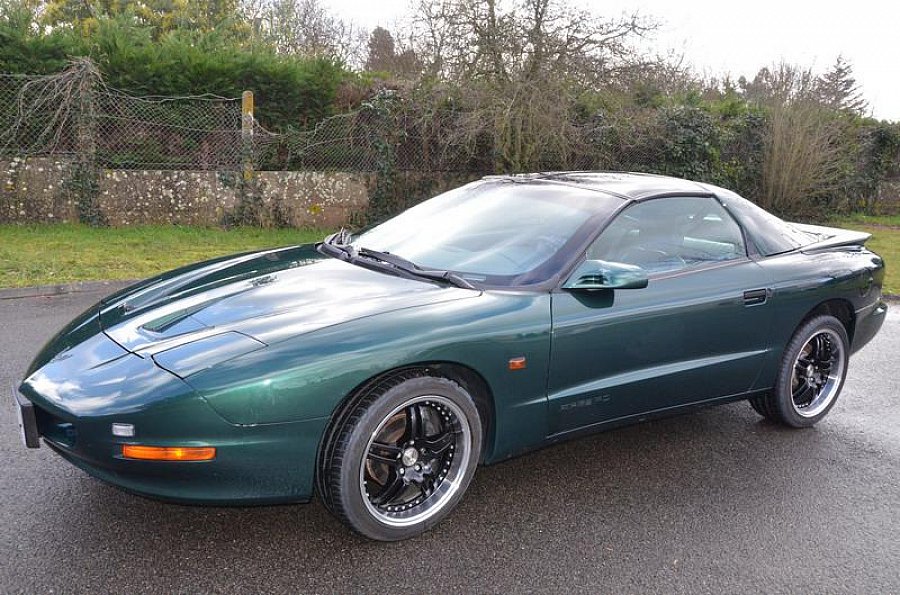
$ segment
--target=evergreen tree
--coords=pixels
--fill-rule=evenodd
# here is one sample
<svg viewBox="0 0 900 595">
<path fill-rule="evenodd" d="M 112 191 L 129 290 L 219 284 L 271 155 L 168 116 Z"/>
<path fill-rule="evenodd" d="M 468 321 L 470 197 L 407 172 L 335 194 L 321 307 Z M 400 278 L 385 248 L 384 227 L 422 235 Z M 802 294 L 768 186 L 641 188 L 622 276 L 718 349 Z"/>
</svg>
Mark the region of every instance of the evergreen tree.
<svg viewBox="0 0 900 595">
<path fill-rule="evenodd" d="M 388 30 L 379 26 L 374 29 L 370 35 L 368 42 L 368 56 L 365 64 L 365 68 L 370 71 L 386 71 L 390 72 L 394 69 L 396 58 L 394 38 Z"/>
<path fill-rule="evenodd" d="M 861 90 L 854 77 L 852 65 L 839 56 L 832 67 L 823 75 L 818 78 L 816 88 L 817 94 L 821 102 L 830 108 L 844 110 L 857 114 L 862 115 L 866 112 L 868 105 L 862 95 Z"/>
</svg>

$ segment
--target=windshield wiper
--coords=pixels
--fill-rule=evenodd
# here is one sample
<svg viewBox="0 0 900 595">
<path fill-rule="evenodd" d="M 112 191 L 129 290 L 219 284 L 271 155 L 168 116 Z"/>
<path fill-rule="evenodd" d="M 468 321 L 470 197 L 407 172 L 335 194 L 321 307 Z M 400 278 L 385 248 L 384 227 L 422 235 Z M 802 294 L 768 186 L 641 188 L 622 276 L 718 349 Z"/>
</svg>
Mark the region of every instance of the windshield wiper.
<svg viewBox="0 0 900 595">
<path fill-rule="evenodd" d="M 400 270 L 415 276 L 428 279 L 447 282 L 453 285 L 467 289 L 476 289 L 472 284 L 457 274 L 451 271 L 438 269 L 425 269 L 411 261 L 395 255 L 385 252 L 381 252 L 365 248 L 360 248 L 357 252 L 358 256 L 371 259 L 389 264 Z"/>
<path fill-rule="evenodd" d="M 342 227 L 339 232 L 326 236 L 322 242 L 317 247 L 318 252 L 347 261 L 351 261 L 357 254 L 355 249 L 350 244 L 351 238 L 351 234 Z"/>
<path fill-rule="evenodd" d="M 392 254 L 364 248 L 357 249 L 350 245 L 350 234 L 343 229 L 325 238 L 318 248 L 322 253 L 356 264 L 376 265 L 381 270 L 389 272 L 402 272 L 404 276 L 421 278 L 448 283 L 455 286 L 467 289 L 476 289 L 472 284 L 457 274 L 451 271 L 436 269 L 425 269 L 413 262 Z"/>
</svg>

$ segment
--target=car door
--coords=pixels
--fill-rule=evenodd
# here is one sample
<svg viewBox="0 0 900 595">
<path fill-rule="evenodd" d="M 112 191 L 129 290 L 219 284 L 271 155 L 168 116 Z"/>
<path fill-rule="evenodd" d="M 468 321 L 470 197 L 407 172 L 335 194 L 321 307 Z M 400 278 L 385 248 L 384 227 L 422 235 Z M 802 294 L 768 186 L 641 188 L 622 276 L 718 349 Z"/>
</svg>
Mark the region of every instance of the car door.
<svg viewBox="0 0 900 595">
<path fill-rule="evenodd" d="M 552 348 L 548 386 L 551 432 L 559 433 L 749 391 L 760 370 L 767 349 L 771 319 L 767 272 L 748 256 L 741 229 L 718 200 L 709 196 L 663 197 L 633 204 L 621 212 L 587 250 L 586 258 L 642 266 L 649 276 L 647 288 L 589 291 L 556 290 L 552 296 Z"/>
</svg>

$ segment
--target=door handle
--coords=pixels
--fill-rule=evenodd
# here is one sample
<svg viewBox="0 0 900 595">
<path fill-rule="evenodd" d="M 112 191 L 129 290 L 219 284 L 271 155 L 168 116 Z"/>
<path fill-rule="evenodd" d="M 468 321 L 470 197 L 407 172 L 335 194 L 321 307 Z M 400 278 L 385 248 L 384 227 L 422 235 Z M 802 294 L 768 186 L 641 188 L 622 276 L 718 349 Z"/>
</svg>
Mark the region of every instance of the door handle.
<svg viewBox="0 0 900 595">
<path fill-rule="evenodd" d="M 745 306 L 750 306 L 763 304 L 767 301 L 768 295 L 768 290 L 764 288 L 762 289 L 758 289 L 748 290 L 743 293 L 743 298 Z"/>
</svg>

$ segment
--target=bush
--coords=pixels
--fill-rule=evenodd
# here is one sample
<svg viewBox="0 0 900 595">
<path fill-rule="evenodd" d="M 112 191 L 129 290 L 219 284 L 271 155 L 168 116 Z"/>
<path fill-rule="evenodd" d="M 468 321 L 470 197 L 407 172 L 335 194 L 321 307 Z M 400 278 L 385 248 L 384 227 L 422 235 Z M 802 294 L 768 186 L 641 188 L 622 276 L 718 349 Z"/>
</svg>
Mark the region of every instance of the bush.
<svg viewBox="0 0 900 595">
<path fill-rule="evenodd" d="M 403 182 L 400 173 L 425 173 L 437 182 L 442 171 L 465 177 L 494 173 L 560 169 L 612 169 L 668 174 L 726 186 L 782 215 L 815 217 L 846 209 L 877 210 L 890 180 L 900 179 L 900 126 L 862 118 L 850 69 L 839 64 L 828 78 L 786 64 L 763 70 L 751 81 L 699 81 L 685 69 L 651 65 L 581 78 L 555 62 L 509 73 L 407 75 L 399 81 L 387 73 L 352 73 L 333 59 L 284 55 L 248 33 L 249 23 L 223 23 L 222 27 L 151 26 L 121 5 L 112 16 L 89 16 L 89 27 L 63 20 L 48 27 L 37 22 L 32 2 L 0 2 L 0 73 L 56 74 L 74 57 L 90 56 L 109 86 L 137 96 L 194 96 L 207 93 L 236 99 L 247 88 L 255 92 L 257 121 L 276 134 L 254 145 L 256 164 L 273 169 L 345 169 L 375 172 L 375 214 L 386 214 L 438 185 L 412 174 Z M 237 168 L 247 155 L 237 139 L 235 103 L 204 111 L 174 102 L 135 102 L 133 111 L 115 94 L 101 134 L 106 140 L 96 150 L 101 166 Z M 3 138 L 3 128 L 18 116 L 15 98 L 22 80 L 11 76 L 0 90 L 0 149 L 28 150 L 38 143 L 44 122 L 26 123 Z M 62 133 L 54 149 L 75 150 L 73 132 Z M 143 135 L 127 133 L 134 120 L 153 123 Z M 385 114 L 368 108 L 389 97 Z M 348 117 L 320 122 L 339 112 Z M 235 13 L 223 3 L 220 12 Z"/>
<path fill-rule="evenodd" d="M 689 106 L 677 106 L 661 109 L 658 113 L 662 137 L 659 141 L 661 146 L 660 159 L 660 172 L 668 175 L 713 183 L 722 183 L 721 166 L 721 128 L 709 113 L 701 108 Z"/>
<path fill-rule="evenodd" d="M 49 74 L 57 72 L 65 68 L 70 56 L 77 54 L 84 49 L 79 40 L 68 32 L 62 31 L 52 31 L 42 34 L 34 34 L 38 27 L 32 12 L 21 7 L 9 6 L 0 11 L 0 73 L 23 74 Z"/>
<path fill-rule="evenodd" d="M 241 42 L 228 33 L 175 30 L 156 38 L 151 28 L 137 23 L 129 16 L 101 18 L 86 38 L 66 29 L 45 31 L 36 27 L 27 11 L 13 10 L 0 17 L 0 72 L 38 74 L 58 72 L 64 68 L 70 58 L 85 56 L 93 60 L 101 72 L 107 85 L 134 95 L 182 96 L 208 93 L 231 98 L 238 97 L 247 89 L 255 92 L 258 108 L 256 115 L 262 125 L 275 131 L 304 127 L 332 114 L 338 86 L 351 75 L 340 64 L 326 58 L 303 58 L 276 55 L 270 48 Z"/>
</svg>

